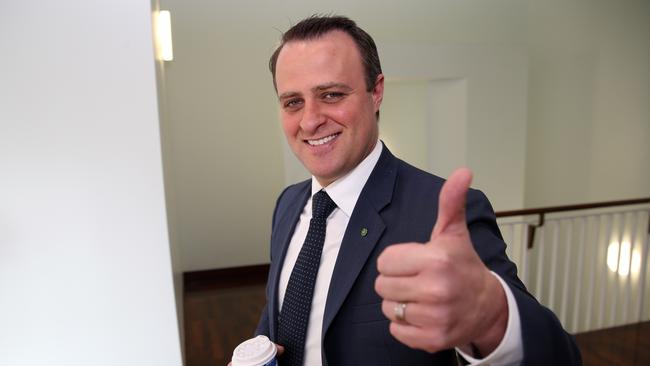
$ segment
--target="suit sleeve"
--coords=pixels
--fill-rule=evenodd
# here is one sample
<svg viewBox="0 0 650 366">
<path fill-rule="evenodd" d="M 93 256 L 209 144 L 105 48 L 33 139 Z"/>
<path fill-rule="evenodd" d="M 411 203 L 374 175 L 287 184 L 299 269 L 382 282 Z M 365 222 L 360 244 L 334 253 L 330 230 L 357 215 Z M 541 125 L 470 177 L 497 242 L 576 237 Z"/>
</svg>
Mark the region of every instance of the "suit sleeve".
<svg viewBox="0 0 650 366">
<path fill-rule="evenodd" d="M 468 195 L 467 212 L 468 225 L 472 242 L 477 252 L 488 268 L 499 275 L 507 284 L 515 297 L 520 316 L 524 356 L 522 365 L 582 365 L 580 353 L 573 337 L 566 332 L 553 312 L 542 305 L 526 290 L 525 286 L 517 276 L 517 269 L 515 264 L 508 259 L 505 252 L 506 246 L 497 225 L 495 215 L 489 202 L 483 193 L 472 189 Z"/>
<path fill-rule="evenodd" d="M 263 308 L 257 327 L 255 331 L 255 335 L 264 335 L 270 338 L 269 306 L 269 302 L 273 300 L 273 295 L 271 292 L 272 285 L 270 275 L 272 270 L 269 270 L 269 277 L 267 278 L 266 293 L 266 303 Z M 279 206 L 282 199 L 288 188 L 284 188 L 286 189 L 281 193 L 276 202 L 276 205 L 274 209 L 272 221 L 272 231 L 275 230 L 276 220 Z M 270 257 L 271 267 L 274 263 L 273 252 L 274 251 L 270 250 Z"/>
<path fill-rule="evenodd" d="M 268 314 L 268 307 L 265 305 L 262 311 L 257 327 L 255 331 L 255 336 L 262 335 L 266 335 L 264 336 L 270 337 L 269 321 Z"/>
</svg>

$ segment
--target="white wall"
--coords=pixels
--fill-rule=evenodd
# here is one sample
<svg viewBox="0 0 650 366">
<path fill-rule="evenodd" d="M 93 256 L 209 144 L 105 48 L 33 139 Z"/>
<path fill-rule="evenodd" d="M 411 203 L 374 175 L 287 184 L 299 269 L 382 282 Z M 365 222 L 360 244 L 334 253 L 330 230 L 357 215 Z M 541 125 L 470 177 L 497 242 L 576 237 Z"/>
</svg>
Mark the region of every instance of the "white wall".
<svg viewBox="0 0 650 366">
<path fill-rule="evenodd" d="M 181 365 L 181 359 L 165 208 L 149 0 L 142 0 L 29 2 L 16 0 L 0 2 L 0 89 L 0 365 Z"/>
</svg>

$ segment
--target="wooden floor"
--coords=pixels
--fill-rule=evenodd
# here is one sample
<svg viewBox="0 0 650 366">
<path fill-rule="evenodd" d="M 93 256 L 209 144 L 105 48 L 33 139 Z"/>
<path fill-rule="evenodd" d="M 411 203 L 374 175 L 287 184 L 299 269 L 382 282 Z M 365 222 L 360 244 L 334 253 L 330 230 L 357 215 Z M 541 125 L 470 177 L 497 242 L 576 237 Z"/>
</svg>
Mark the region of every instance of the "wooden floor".
<svg viewBox="0 0 650 366">
<path fill-rule="evenodd" d="M 255 281 L 238 279 L 236 286 L 187 286 L 184 300 L 186 357 L 186 366 L 203 366 L 226 365 L 229 361 L 234 347 L 242 341 L 249 338 L 253 335 L 261 309 L 265 302 L 264 286 Z M 576 339 L 582 353 L 584 365 L 593 366 L 633 366 L 650 365 L 650 322 L 579 334 Z"/>
<path fill-rule="evenodd" d="M 596 331 L 588 332 L 576 335 L 576 339 L 582 353 L 583 361 L 584 365 L 591 365 L 598 366 L 602 365 L 619 366 L 645 366 L 650 365 L 650 321 L 636 324 Z"/>
<path fill-rule="evenodd" d="M 253 336 L 261 310 L 265 302 L 264 291 L 264 286 L 258 285 L 212 290 L 205 290 L 193 292 L 186 292 L 184 301 L 185 329 L 185 346 L 186 366 L 204 366 L 227 365 L 236 346 L 243 341 Z"/>
</svg>

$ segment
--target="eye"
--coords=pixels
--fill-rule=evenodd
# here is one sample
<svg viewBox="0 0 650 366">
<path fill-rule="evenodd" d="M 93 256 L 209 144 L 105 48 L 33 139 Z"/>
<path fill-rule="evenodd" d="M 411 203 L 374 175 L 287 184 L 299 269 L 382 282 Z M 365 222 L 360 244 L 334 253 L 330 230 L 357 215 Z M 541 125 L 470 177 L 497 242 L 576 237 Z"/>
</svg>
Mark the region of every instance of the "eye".
<svg viewBox="0 0 650 366">
<path fill-rule="evenodd" d="M 341 92 L 327 92 L 323 94 L 322 95 L 322 99 L 327 102 L 336 102 L 343 98 L 345 94 Z"/>
<path fill-rule="evenodd" d="M 289 99 L 283 102 L 283 107 L 284 109 L 293 110 L 298 109 L 302 104 L 302 100 L 298 98 L 292 98 L 294 99 Z"/>
</svg>

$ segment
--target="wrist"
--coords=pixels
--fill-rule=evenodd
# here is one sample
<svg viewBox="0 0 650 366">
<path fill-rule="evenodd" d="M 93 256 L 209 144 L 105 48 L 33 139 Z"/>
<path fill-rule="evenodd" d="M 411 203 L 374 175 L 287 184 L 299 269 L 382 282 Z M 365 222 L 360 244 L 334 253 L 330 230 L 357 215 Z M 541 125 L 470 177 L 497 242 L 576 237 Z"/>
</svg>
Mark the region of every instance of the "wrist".
<svg viewBox="0 0 650 366">
<path fill-rule="evenodd" d="M 484 307 L 487 311 L 483 312 L 485 321 L 484 326 L 479 328 L 484 330 L 468 345 L 461 349 L 472 350 L 468 353 L 475 354 L 478 358 L 482 358 L 493 352 L 500 344 L 505 334 L 508 321 L 508 306 L 505 292 L 501 284 L 490 272 L 487 275 L 488 290 L 484 297 L 486 306 Z"/>
</svg>

